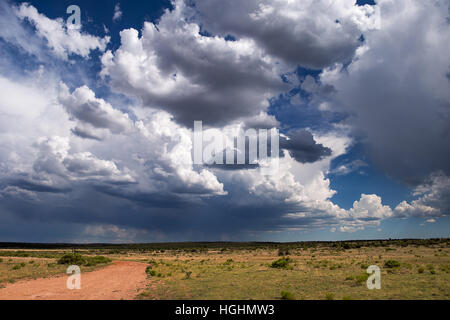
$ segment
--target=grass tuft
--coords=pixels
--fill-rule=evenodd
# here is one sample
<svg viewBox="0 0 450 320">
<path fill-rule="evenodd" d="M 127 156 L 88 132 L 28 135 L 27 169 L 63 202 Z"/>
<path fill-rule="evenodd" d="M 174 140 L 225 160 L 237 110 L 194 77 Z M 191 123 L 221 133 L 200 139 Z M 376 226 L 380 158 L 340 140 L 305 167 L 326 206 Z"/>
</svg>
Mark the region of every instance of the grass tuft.
<svg viewBox="0 0 450 320">
<path fill-rule="evenodd" d="M 288 291 L 281 291 L 281 299 L 284 300 L 295 300 L 296 298 L 294 294 Z"/>
</svg>

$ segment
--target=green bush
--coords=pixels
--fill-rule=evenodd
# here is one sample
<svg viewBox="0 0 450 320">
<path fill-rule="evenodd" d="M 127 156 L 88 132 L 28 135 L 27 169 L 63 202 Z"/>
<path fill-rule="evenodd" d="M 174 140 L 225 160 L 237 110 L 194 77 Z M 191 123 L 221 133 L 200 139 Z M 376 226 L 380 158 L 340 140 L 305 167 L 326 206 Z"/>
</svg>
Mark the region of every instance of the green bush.
<svg viewBox="0 0 450 320">
<path fill-rule="evenodd" d="M 81 265 L 84 265 L 86 262 L 86 260 L 81 254 L 77 253 L 71 253 L 63 255 L 60 259 L 59 259 L 57 263 L 60 264 Z"/>
<path fill-rule="evenodd" d="M 441 265 L 440 268 L 441 271 L 448 273 L 450 273 L 450 265 Z"/>
<path fill-rule="evenodd" d="M 1 259 L 0 257 L 0 263 L 4 262 L 3 261 L 2 257 Z"/>
<path fill-rule="evenodd" d="M 112 260 L 108 258 L 101 256 L 92 256 L 94 257 L 88 256 L 82 256 L 81 254 L 77 253 L 70 253 L 64 255 L 58 260 L 58 264 L 65 264 L 76 265 L 80 266 L 83 265 L 90 266 L 94 266 L 99 264 L 103 264 L 110 263 Z"/>
<path fill-rule="evenodd" d="M 357 284 L 361 284 L 366 282 L 369 277 L 369 274 L 365 273 L 363 273 L 355 277 L 355 280 Z"/>
<path fill-rule="evenodd" d="M 99 264 L 103 264 L 110 263 L 112 260 L 103 256 L 96 256 L 92 257 L 85 257 L 86 261 L 86 266 L 94 266 Z"/>
<path fill-rule="evenodd" d="M 387 260 L 386 262 L 385 260 L 384 266 L 387 268 L 396 268 L 400 267 L 400 262 L 399 262 L 395 260 Z"/>
<path fill-rule="evenodd" d="M 283 257 L 279 259 L 273 262 L 272 261 L 271 267 L 274 268 L 287 269 L 290 267 L 289 264 L 291 261 L 292 260 L 288 257 Z"/>
<path fill-rule="evenodd" d="M 419 268 L 418 269 L 418 273 L 420 274 L 424 273 L 424 269 L 425 268 L 421 267 Z"/>
<path fill-rule="evenodd" d="M 151 266 L 156 266 L 154 267 L 158 266 L 158 262 L 156 260 L 152 259 L 150 260 L 149 260 L 148 264 Z"/>
<path fill-rule="evenodd" d="M 156 276 L 156 271 L 152 269 L 152 266 L 147 266 L 145 271 L 148 276 Z"/>
<path fill-rule="evenodd" d="M 13 266 L 12 270 L 17 270 L 22 268 L 25 267 L 25 263 L 22 262 L 22 263 L 17 264 Z"/>
<path fill-rule="evenodd" d="M 288 291 L 281 291 L 281 299 L 284 300 L 295 300 L 296 298 L 294 294 Z"/>
<path fill-rule="evenodd" d="M 326 296 L 326 300 L 334 300 L 334 294 L 332 293 L 327 293 Z"/>
</svg>

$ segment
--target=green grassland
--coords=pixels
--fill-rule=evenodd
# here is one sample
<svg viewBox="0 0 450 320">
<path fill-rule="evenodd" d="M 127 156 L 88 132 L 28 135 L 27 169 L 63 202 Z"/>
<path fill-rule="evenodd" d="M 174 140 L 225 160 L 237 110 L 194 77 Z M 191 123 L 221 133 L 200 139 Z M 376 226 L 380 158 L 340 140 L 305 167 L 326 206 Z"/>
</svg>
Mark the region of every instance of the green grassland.
<svg viewBox="0 0 450 320">
<path fill-rule="evenodd" d="M 167 253 L 158 255 L 149 261 L 148 275 L 154 280 L 147 290 L 140 294 L 140 299 L 319 299 L 450 299 L 450 260 L 448 246 L 442 247 L 403 247 L 339 249 L 327 248 L 289 249 L 289 258 L 280 260 L 278 250 L 260 249 L 254 251 L 240 250 L 217 252 L 182 254 L 172 256 Z M 381 269 L 381 290 L 367 290 L 366 282 L 368 275 L 365 271 L 369 265 L 378 265 Z M 393 266 L 388 261 L 399 262 Z"/>
</svg>

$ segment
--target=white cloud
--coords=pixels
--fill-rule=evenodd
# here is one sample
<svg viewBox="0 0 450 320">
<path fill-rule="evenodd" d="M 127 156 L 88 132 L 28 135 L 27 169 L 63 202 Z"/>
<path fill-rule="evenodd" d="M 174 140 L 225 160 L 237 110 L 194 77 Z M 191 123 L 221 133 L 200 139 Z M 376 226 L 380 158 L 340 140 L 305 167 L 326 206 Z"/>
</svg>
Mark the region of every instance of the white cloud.
<svg viewBox="0 0 450 320">
<path fill-rule="evenodd" d="M 122 12 L 120 7 L 120 3 L 117 3 L 114 8 L 114 14 L 112 20 L 115 21 L 119 21 L 122 16 Z"/>
<path fill-rule="evenodd" d="M 257 116 L 268 107 L 268 99 L 287 86 L 280 79 L 282 65 L 275 64 L 276 61 L 264 53 L 251 38 L 237 41 L 227 41 L 221 36 L 210 37 L 201 35 L 199 25 L 187 22 L 186 9 L 183 3 L 178 1 L 173 11 L 166 11 L 157 24 L 145 22 L 141 37 L 136 29 L 128 29 L 121 31 L 121 47 L 114 52 L 108 51 L 102 57 L 103 68 L 101 74 L 109 77 L 111 86 L 117 91 L 132 97 L 140 98 L 144 106 L 163 109 L 171 113 L 176 121 L 191 127 L 194 120 L 201 120 L 208 125 L 224 125 L 238 119 Z"/>
<path fill-rule="evenodd" d="M 420 197 L 410 203 L 403 201 L 395 208 L 395 215 L 399 217 L 406 217 L 410 216 L 423 217 L 438 217 L 448 215 L 450 214 L 450 178 L 442 172 L 436 172 L 429 177 L 424 183 L 415 188 L 414 195 Z"/>
<path fill-rule="evenodd" d="M 376 195 L 370 195 L 362 194 L 360 200 L 354 202 L 353 207 L 349 211 L 349 215 L 353 218 L 359 220 L 379 220 L 387 218 L 392 216 L 392 209 L 388 206 L 382 205 L 381 198 Z"/>
<path fill-rule="evenodd" d="M 87 58 L 92 50 L 98 50 L 103 51 L 105 50 L 110 38 L 108 37 L 101 38 L 93 36 L 89 34 L 82 33 L 78 30 L 73 28 L 67 28 L 63 19 L 59 18 L 55 20 L 50 19 L 44 15 L 39 13 L 36 8 L 31 5 L 23 2 L 18 8 L 17 12 L 17 16 L 22 19 L 26 19 L 33 24 L 39 37 L 46 39 L 47 45 L 57 57 L 67 60 L 70 54 L 76 54 L 86 58 Z"/>
<path fill-rule="evenodd" d="M 43 81 L 39 80 L 40 74 L 30 74 L 29 78 L 21 79 L 17 82 L 0 76 L 0 140 L 0 179 L 14 181 L 15 187 L 30 191 L 56 192 L 70 189 L 71 184 L 109 185 L 117 194 L 131 197 L 135 194 L 147 194 L 150 200 L 152 195 L 180 195 L 186 200 L 205 196 L 224 195 L 223 186 L 209 170 L 194 171 L 191 156 L 191 132 L 173 122 L 170 115 L 164 112 L 142 113 L 142 117 L 134 123 L 128 115 L 117 109 L 103 99 L 96 98 L 92 90 L 85 86 L 75 89 L 71 94 L 65 85 L 59 86 L 58 80 L 51 77 L 44 70 Z M 73 120 L 78 128 L 89 128 L 97 135 L 101 129 L 107 131 L 102 142 L 89 139 L 82 139 L 72 134 Z"/>
<path fill-rule="evenodd" d="M 330 173 L 338 175 L 344 175 L 360 170 L 359 172 L 362 173 L 363 171 L 359 169 L 366 167 L 368 167 L 367 163 L 361 160 L 357 159 L 338 166 L 330 172 Z"/>
<path fill-rule="evenodd" d="M 133 124 L 128 115 L 120 111 L 113 108 L 110 104 L 103 100 L 95 97 L 95 93 L 86 86 L 79 87 L 71 94 L 67 86 L 63 82 L 60 86 L 59 101 L 67 111 L 73 120 L 77 121 L 77 125 L 73 132 L 82 137 L 93 137 L 100 140 L 104 137 L 104 131 L 105 129 L 111 133 L 120 133 L 132 130 Z"/>
<path fill-rule="evenodd" d="M 291 1 L 273 0 L 248 0 L 237 5 L 233 1 L 195 0 L 195 7 L 198 12 L 196 18 L 208 32 L 225 36 L 230 34 L 238 39 L 253 39 L 269 54 L 283 60 L 289 64 L 318 69 L 328 66 L 336 62 L 345 62 L 350 60 L 360 43 L 359 39 L 362 33 L 368 30 L 377 28 L 376 6 L 357 6 L 354 1 L 342 0 L 338 1 L 316 0 Z"/>
</svg>

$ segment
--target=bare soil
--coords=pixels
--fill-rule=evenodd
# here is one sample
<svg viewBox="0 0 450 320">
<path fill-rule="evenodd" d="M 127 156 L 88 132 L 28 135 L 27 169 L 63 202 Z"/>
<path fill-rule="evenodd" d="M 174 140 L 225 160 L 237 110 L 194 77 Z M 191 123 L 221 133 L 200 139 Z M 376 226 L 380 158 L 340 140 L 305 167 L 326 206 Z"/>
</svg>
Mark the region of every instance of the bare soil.
<svg viewBox="0 0 450 320">
<path fill-rule="evenodd" d="M 114 261 L 113 264 L 98 270 L 85 273 L 81 270 L 81 289 L 77 289 L 69 290 L 65 284 L 69 275 L 63 275 L 47 278 L 42 278 L 34 280 L 25 280 L 10 284 L 0 290 L 0 300 L 107 300 L 134 299 L 141 289 L 145 289 L 149 281 L 145 272 L 146 264 L 138 262 L 128 261 Z"/>
</svg>

